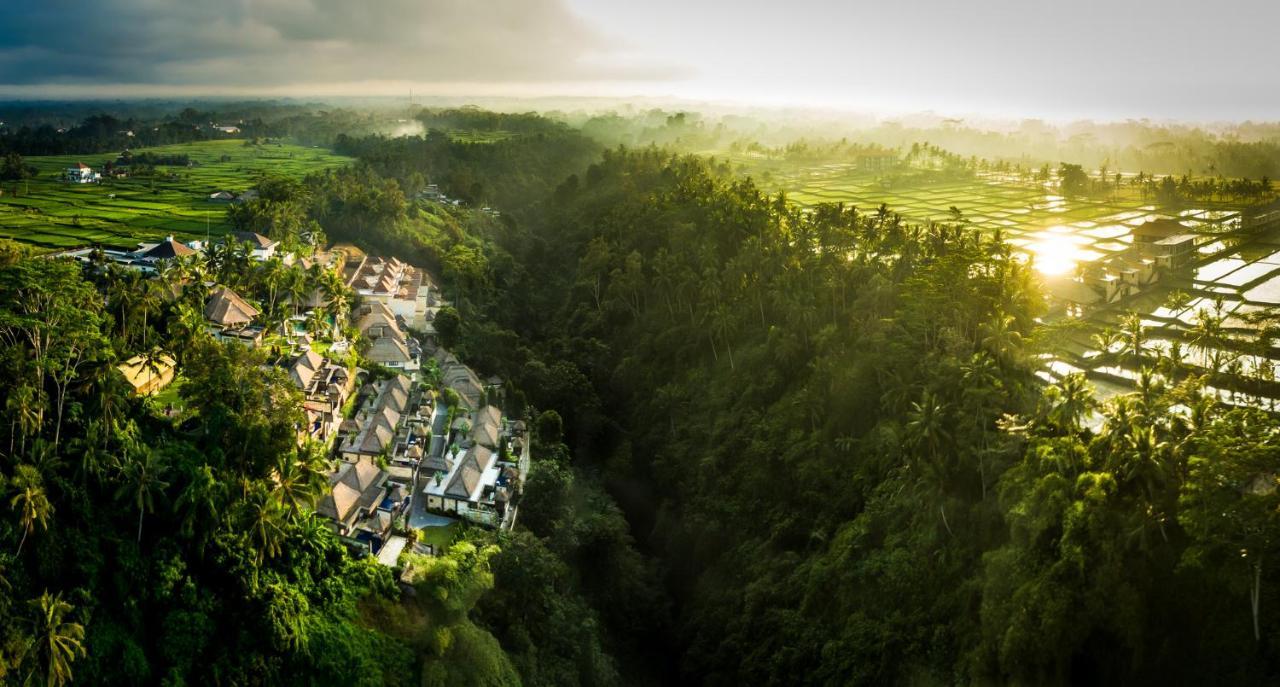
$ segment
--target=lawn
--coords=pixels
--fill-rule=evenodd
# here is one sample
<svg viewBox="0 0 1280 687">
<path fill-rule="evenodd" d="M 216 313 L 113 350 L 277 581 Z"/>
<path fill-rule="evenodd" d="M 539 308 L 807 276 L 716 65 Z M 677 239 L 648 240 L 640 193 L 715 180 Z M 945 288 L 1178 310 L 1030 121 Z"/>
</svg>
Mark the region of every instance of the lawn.
<svg viewBox="0 0 1280 687">
<path fill-rule="evenodd" d="M 432 545 L 435 551 L 443 553 L 452 543 L 462 525 L 456 521 L 448 525 L 425 527 L 418 530 L 418 542 Z"/>
<path fill-rule="evenodd" d="M 275 143 L 251 145 L 242 140 L 221 140 L 134 150 L 135 154 L 188 155 L 192 167 L 157 166 L 155 178 L 105 179 L 99 184 L 66 184 L 59 180 L 62 170 L 81 161 L 97 170 L 118 156 L 114 153 L 74 156 L 29 157 L 25 161 L 39 170 L 36 179 L 0 186 L 0 235 L 48 249 L 61 249 L 90 244 L 132 249 L 138 242 L 158 240 L 170 234 L 181 240 L 218 236 L 228 231 L 226 204 L 208 201 L 208 196 L 218 190 L 245 191 L 264 173 L 300 176 L 346 164 L 351 160 L 322 149 Z"/>
</svg>

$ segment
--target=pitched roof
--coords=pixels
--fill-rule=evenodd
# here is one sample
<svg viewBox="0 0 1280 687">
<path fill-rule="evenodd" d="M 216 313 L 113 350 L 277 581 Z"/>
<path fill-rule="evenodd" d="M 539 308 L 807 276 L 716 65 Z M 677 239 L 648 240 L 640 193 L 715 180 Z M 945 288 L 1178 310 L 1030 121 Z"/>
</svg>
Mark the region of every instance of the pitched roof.
<svg viewBox="0 0 1280 687">
<path fill-rule="evenodd" d="M 317 513 L 341 521 L 345 521 L 359 508 L 368 508 L 376 504 L 381 495 L 383 483 L 387 473 L 367 458 L 351 463 L 344 463 L 330 478 L 331 492 L 322 498 L 317 506 Z"/>
<path fill-rule="evenodd" d="M 297 357 L 291 366 L 290 373 L 295 384 L 300 388 L 305 390 L 310 384 L 316 373 L 324 364 L 324 358 L 314 351 L 308 351 Z"/>
<path fill-rule="evenodd" d="M 256 249 L 267 249 L 277 245 L 278 242 L 255 232 L 248 232 L 239 231 L 231 233 L 238 243 L 249 243 Z"/>
<path fill-rule="evenodd" d="M 368 359 L 374 362 L 383 364 L 392 363 L 398 363 L 403 364 L 412 361 L 412 356 L 404 343 L 394 337 L 384 336 L 375 340 L 367 355 Z"/>
<path fill-rule="evenodd" d="M 478 405 L 483 389 L 482 385 L 474 373 L 464 365 L 459 363 L 446 366 L 442 369 L 442 378 L 445 385 L 458 393 L 469 406 L 474 407 Z"/>
<path fill-rule="evenodd" d="M 370 419 L 362 433 L 362 437 L 358 449 L 361 453 L 372 454 L 378 454 L 390 446 L 395 436 L 395 430 L 400 418 L 400 412 L 386 406 Z"/>
<path fill-rule="evenodd" d="M 232 290 L 224 286 L 219 288 L 212 294 L 207 302 L 205 313 L 206 320 L 224 326 L 231 326 L 247 324 L 259 315 L 259 311 L 248 303 Z"/>
<path fill-rule="evenodd" d="M 1189 232 L 1189 228 L 1178 220 L 1167 218 L 1160 218 L 1138 225 L 1132 229 L 1132 234 L 1136 237 L 1153 238 L 1158 239 Z"/>
<path fill-rule="evenodd" d="M 116 366 L 128 382 L 136 391 L 148 387 L 161 387 L 167 385 L 166 377 L 171 381 L 176 362 L 173 357 L 166 353 L 156 357 L 149 365 L 142 355 L 136 355 Z"/>
<path fill-rule="evenodd" d="M 501 425 L 501 412 L 495 407 L 491 405 L 474 412 L 474 421 L 471 431 L 471 438 L 478 444 L 492 449 L 497 448 Z"/>
<path fill-rule="evenodd" d="M 493 455 L 489 449 L 481 446 L 477 446 L 469 449 L 446 488 L 444 493 L 452 497 L 470 500 L 478 487 L 484 471 L 488 467 Z"/>
<path fill-rule="evenodd" d="M 1101 300 L 1101 295 L 1085 284 L 1069 279 L 1057 279 L 1045 282 L 1046 290 L 1051 297 L 1072 303 L 1087 305 L 1095 303 Z"/>
<path fill-rule="evenodd" d="M 404 336 L 394 315 L 377 311 L 368 313 L 361 317 L 357 324 L 358 329 L 367 337 L 374 339 L 388 337 L 404 341 Z"/>
<path fill-rule="evenodd" d="M 151 259 L 170 259 L 181 256 L 195 255 L 197 251 L 169 238 L 144 251 L 140 257 Z"/>
</svg>

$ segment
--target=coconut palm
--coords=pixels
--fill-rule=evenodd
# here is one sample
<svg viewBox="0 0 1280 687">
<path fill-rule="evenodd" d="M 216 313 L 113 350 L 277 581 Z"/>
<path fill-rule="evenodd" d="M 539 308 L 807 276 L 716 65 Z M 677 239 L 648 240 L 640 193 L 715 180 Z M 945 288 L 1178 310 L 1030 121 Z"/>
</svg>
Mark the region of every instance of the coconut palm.
<svg viewBox="0 0 1280 687">
<path fill-rule="evenodd" d="M 191 469 L 186 480 L 186 485 L 179 494 L 174 504 L 180 523 L 180 534 L 188 537 L 206 534 L 218 517 L 222 503 L 223 489 L 221 484 L 216 478 L 211 466 L 205 464 Z"/>
<path fill-rule="evenodd" d="M 12 484 L 16 492 L 10 501 L 10 507 L 19 512 L 19 519 L 23 532 L 16 555 L 20 555 L 28 535 L 38 526 L 42 529 L 47 529 L 49 520 L 54 510 L 45 492 L 42 476 L 37 468 L 31 465 L 24 464 L 18 466 L 12 479 Z"/>
<path fill-rule="evenodd" d="M 1073 373 L 1065 376 L 1058 384 L 1050 386 L 1046 391 L 1046 397 L 1051 404 L 1048 414 L 1049 423 L 1068 434 L 1075 434 L 1079 429 L 1083 418 L 1094 408 L 1095 404 L 1091 389 L 1083 374 Z"/>
<path fill-rule="evenodd" d="M 258 576 L 258 571 L 266 560 L 280 554 L 285 536 L 284 515 L 281 505 L 274 494 L 260 484 L 248 490 L 241 504 L 241 517 L 243 530 L 247 533 L 256 554 L 256 563 L 253 580 L 256 587 Z"/>
<path fill-rule="evenodd" d="M 165 466 L 152 450 L 144 446 L 139 446 L 125 462 L 121 469 L 120 482 L 116 495 L 117 499 L 130 502 L 138 510 L 137 543 L 141 541 L 143 521 L 145 514 L 154 510 L 155 495 L 162 493 L 168 483 L 163 480 Z"/>
<path fill-rule="evenodd" d="M 42 423 L 43 410 L 44 406 L 43 390 L 32 385 L 23 383 L 13 388 L 6 401 L 6 410 L 10 417 L 10 440 L 9 453 L 13 454 L 13 446 L 15 434 L 21 438 L 20 450 L 25 453 L 26 441 L 28 437 L 37 433 Z"/>
<path fill-rule="evenodd" d="M 288 508 L 291 515 L 296 517 L 306 508 L 310 508 L 328 485 L 328 463 L 318 445 L 313 442 L 309 442 L 294 455 L 284 455 L 280 457 L 275 468 L 275 495 L 282 505 Z"/>
<path fill-rule="evenodd" d="M 38 673 L 43 673 L 43 683 L 49 687 L 59 687 L 70 682 L 72 678 L 71 664 L 78 658 L 85 655 L 83 625 L 65 620 L 74 608 L 58 595 L 52 595 L 46 590 L 40 597 L 28 603 L 36 612 L 34 635 L 29 654 L 35 662 L 28 674 L 26 684 L 35 684 Z"/>
</svg>

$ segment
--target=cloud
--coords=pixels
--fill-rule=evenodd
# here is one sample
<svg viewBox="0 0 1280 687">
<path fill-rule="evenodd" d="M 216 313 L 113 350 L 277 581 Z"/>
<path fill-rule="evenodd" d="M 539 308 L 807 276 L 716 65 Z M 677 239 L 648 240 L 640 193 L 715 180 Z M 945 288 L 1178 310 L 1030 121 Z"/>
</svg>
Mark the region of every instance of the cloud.
<svg viewBox="0 0 1280 687">
<path fill-rule="evenodd" d="M 549 83 L 668 79 L 681 73 L 673 67 L 625 60 L 625 44 L 588 26 L 559 0 L 217 0 L 184 1 L 166 0 L 11 0 L 0 7 L 0 84 L 23 86 L 57 84 L 87 85 L 120 84 L 259 88 L 313 83 L 392 82 L 465 83 Z"/>
</svg>

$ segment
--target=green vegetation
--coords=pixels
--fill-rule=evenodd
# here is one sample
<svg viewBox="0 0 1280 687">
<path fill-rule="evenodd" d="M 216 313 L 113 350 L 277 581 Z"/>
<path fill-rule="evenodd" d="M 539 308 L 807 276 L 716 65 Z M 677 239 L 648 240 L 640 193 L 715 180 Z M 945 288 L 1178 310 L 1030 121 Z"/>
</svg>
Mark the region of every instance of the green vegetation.
<svg viewBox="0 0 1280 687">
<path fill-rule="evenodd" d="M 240 140 L 221 140 L 136 150 L 135 156 L 184 156 L 193 166 L 156 166 L 146 175 L 122 179 L 106 178 L 100 184 L 68 184 L 59 180 L 64 170 L 80 161 L 102 172 L 106 163 L 116 160 L 118 153 L 22 158 L 35 172 L 34 178 L 0 183 L 0 236 L 50 248 L 65 248 L 90 244 L 132 249 L 141 241 L 159 240 L 169 235 L 186 240 L 222 235 L 232 227 L 227 217 L 227 204 L 209 201 L 210 194 L 223 190 L 239 193 L 254 187 L 264 174 L 300 178 L 307 174 L 340 166 L 350 161 L 327 151 L 282 143 L 251 144 Z"/>
<path fill-rule="evenodd" d="M 268 233 L 303 251 L 324 235 L 430 268 L 451 305 L 436 320 L 441 340 L 483 376 L 500 376 L 507 415 L 526 419 L 534 460 L 513 532 L 432 528 L 416 536 L 448 551 L 437 559 L 406 555 L 396 571 L 351 554 L 310 509 L 332 466 L 315 446 L 297 444 L 298 392 L 256 352 L 208 340 L 200 314 L 206 283 L 231 285 L 278 327 L 318 288 L 324 317 L 340 318 L 355 302 L 332 271 L 250 260 L 238 246 L 170 264 L 155 279 L 45 258 L 0 241 L 0 455 L 0 552 L 0 680 L 89 683 L 604 685 L 625 684 L 1029 684 L 1268 683 L 1280 678 L 1280 488 L 1280 419 L 1266 409 L 1231 406 L 1212 375 L 1188 368 L 1138 314 L 1122 317 L 1099 350 L 1135 371 L 1131 388 L 1096 395 L 1083 375 L 1040 369 L 1059 332 L 1045 329 L 1041 279 L 1020 253 L 1050 220 L 1085 232 L 1157 212 L 1148 178 L 1135 183 L 1064 166 L 1011 170 L 920 145 L 904 170 L 870 172 L 850 161 L 788 177 L 776 166 L 759 188 L 741 168 L 774 153 L 741 145 L 734 160 L 601 146 L 573 128 L 536 117 L 464 110 L 422 112 L 425 137 L 339 136 L 335 147 L 355 163 L 264 179 L 261 198 L 227 215 L 232 224 Z M 180 361 L 179 418 L 158 418 L 154 404 L 128 396 L 112 367 L 126 357 L 159 349 Z M 1229 318 L 1186 291 L 1168 300 L 1169 315 L 1200 307 L 1187 337 L 1211 366 L 1228 367 Z M 660 120 L 654 135 L 697 133 L 696 121 Z M 828 151 L 807 142 L 781 154 L 813 161 Z M 428 182 L 471 205 L 446 205 L 423 193 Z M 831 148 L 851 159 L 884 150 L 855 143 Z M 1192 205 L 1254 202 L 1244 196 L 1199 199 Z M 1272 259 L 1250 248 L 1248 265 Z"/>
</svg>

